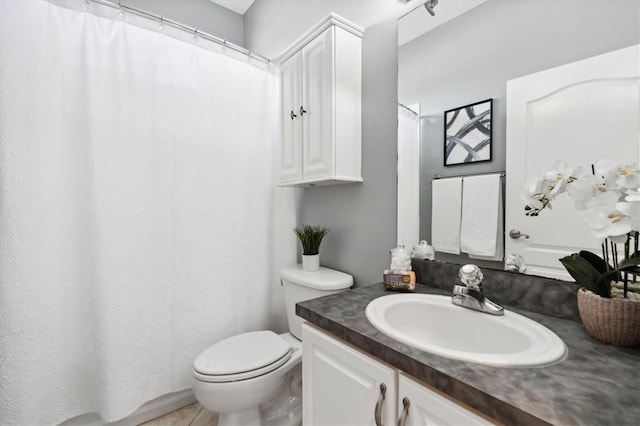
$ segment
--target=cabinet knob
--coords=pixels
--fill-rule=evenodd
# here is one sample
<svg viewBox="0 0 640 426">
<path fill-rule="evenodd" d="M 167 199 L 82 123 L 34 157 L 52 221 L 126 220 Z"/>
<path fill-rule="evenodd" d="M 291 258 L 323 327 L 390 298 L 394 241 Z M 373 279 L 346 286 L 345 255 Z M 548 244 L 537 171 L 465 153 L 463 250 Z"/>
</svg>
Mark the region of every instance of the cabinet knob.
<svg viewBox="0 0 640 426">
<path fill-rule="evenodd" d="M 302 105 L 300 108 L 300 115 L 303 116 L 305 112 L 306 113 L 307 113 L 306 109 L 305 111 Z"/>
<path fill-rule="evenodd" d="M 402 401 L 403 405 L 403 410 L 401 415 L 399 419 L 398 420 L 397 426 L 405 426 L 406 420 L 408 415 L 410 404 L 410 400 L 406 397 L 404 397 Z"/>
<path fill-rule="evenodd" d="M 379 389 L 380 389 L 380 393 L 376 404 L 374 413 L 376 426 L 383 426 L 382 423 L 382 405 L 384 401 L 386 392 L 386 385 L 383 383 L 381 383 Z"/>
<path fill-rule="evenodd" d="M 298 116 L 295 114 L 294 115 L 293 109 L 290 113 L 290 116 L 292 120 Z"/>
</svg>

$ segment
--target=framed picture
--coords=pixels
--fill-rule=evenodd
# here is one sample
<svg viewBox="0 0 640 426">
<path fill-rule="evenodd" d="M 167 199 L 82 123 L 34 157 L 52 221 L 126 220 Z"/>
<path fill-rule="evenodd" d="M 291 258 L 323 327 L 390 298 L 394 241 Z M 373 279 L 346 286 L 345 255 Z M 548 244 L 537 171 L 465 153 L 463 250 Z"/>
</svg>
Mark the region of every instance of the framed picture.
<svg viewBox="0 0 640 426">
<path fill-rule="evenodd" d="M 492 157 L 492 106 L 493 98 L 445 111 L 444 116 L 445 127 L 444 132 L 444 166 L 452 165 L 491 161 Z"/>
</svg>

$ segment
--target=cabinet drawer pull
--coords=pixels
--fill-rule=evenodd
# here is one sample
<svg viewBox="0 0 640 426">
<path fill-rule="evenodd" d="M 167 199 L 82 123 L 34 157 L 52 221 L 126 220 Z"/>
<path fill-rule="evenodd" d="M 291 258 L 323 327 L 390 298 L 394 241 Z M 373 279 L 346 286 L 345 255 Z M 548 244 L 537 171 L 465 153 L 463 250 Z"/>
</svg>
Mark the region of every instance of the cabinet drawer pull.
<svg viewBox="0 0 640 426">
<path fill-rule="evenodd" d="M 403 410 L 401 415 L 398 421 L 397 426 L 405 426 L 406 420 L 408 415 L 410 404 L 410 400 L 406 397 L 404 397 L 402 401 L 403 405 Z"/>
<path fill-rule="evenodd" d="M 305 111 L 302 105 L 300 108 L 300 116 L 302 116 L 306 113 L 307 113 L 306 109 Z"/>
<path fill-rule="evenodd" d="M 382 423 L 382 405 L 384 401 L 386 392 L 386 385 L 383 383 L 381 383 L 379 388 L 380 390 L 380 394 L 377 401 L 374 414 L 375 416 L 375 422 L 376 426 L 383 426 Z"/>
<path fill-rule="evenodd" d="M 290 113 L 290 116 L 292 120 L 298 116 L 295 114 L 294 115 L 293 109 Z"/>
</svg>

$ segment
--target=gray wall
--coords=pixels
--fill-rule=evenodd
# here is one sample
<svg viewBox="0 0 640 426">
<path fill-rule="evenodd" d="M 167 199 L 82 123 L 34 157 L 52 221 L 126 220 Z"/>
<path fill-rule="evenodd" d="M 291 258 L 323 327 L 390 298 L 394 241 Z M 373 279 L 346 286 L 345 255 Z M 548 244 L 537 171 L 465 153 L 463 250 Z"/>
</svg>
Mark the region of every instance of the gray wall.
<svg viewBox="0 0 640 426">
<path fill-rule="evenodd" d="M 321 265 L 353 274 L 357 286 L 381 282 L 383 270 L 389 267 L 390 259 L 389 249 L 396 244 L 396 211 L 397 111 L 397 22 L 394 16 L 386 21 L 366 28 L 363 40 L 362 123 L 362 163 L 363 183 L 301 189 L 298 195 L 298 223 L 327 226 L 332 229 L 321 245 Z M 327 3 L 322 10 L 320 2 L 309 2 L 315 7 L 307 10 L 302 1 L 272 3 L 268 1 L 258 0 L 245 15 L 245 32 L 246 48 L 271 58 L 278 55 L 297 38 L 327 15 L 334 5 L 336 13 L 342 13 L 338 3 Z M 366 7 L 366 3 L 375 3 L 376 0 L 361 1 L 361 7 Z M 345 7 L 353 8 L 356 4 L 343 2 Z"/>
<path fill-rule="evenodd" d="M 288 47 L 300 36 L 332 12 L 366 30 L 379 24 L 392 20 L 396 20 L 417 6 L 418 0 L 407 2 L 396 0 L 256 0 L 244 15 L 245 37 L 246 47 L 255 52 L 269 58 L 275 58 Z"/>
<path fill-rule="evenodd" d="M 504 170 L 506 154 L 506 82 L 512 79 L 635 44 L 640 43 L 640 0 L 490 0 L 482 5 L 399 48 L 399 101 L 407 106 L 420 101 L 423 118 L 421 122 L 420 227 L 421 238 L 431 241 L 431 181 L 435 173 L 445 176 L 488 171 Z M 493 98 L 493 162 L 443 167 L 443 111 L 488 98 Z M 468 259 L 466 255 L 457 256 L 438 254 L 437 259 L 463 263 Z M 486 262 L 484 266 L 503 267 L 499 262 Z"/>
<path fill-rule="evenodd" d="M 358 285 L 366 285 L 382 281 L 382 273 L 390 264 L 389 250 L 395 246 L 396 234 L 397 176 L 396 172 L 397 152 L 397 22 L 393 20 L 370 28 L 365 33 L 363 41 L 362 122 L 362 169 L 363 183 L 304 189 L 301 199 L 299 223 L 320 224 L 332 228 L 321 248 L 321 260 L 323 265 L 353 274 Z"/>
<path fill-rule="evenodd" d="M 121 3 L 159 15 L 229 41 L 240 46 L 244 46 L 244 31 L 243 16 L 207 0 L 123 0 Z"/>
</svg>

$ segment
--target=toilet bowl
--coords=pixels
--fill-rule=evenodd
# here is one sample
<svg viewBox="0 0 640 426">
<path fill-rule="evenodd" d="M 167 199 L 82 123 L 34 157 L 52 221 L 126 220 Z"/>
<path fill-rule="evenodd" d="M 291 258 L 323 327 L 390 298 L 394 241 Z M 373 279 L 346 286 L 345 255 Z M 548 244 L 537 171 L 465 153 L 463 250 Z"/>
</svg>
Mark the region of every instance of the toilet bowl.
<svg viewBox="0 0 640 426">
<path fill-rule="evenodd" d="M 269 402 L 282 392 L 298 398 L 298 404 L 301 408 L 301 370 L 301 364 L 302 352 L 301 343 L 289 333 L 278 335 L 270 331 L 259 331 L 238 335 L 222 341 L 200 354 L 194 362 L 193 377 L 193 389 L 197 399 L 204 407 L 219 414 L 218 425 L 259 425 L 267 422 L 262 420 L 273 419 L 279 408 L 273 404 L 270 411 L 260 406 Z M 293 425 L 300 424 L 301 416 L 291 415 L 287 412 L 279 422 L 274 424 Z M 225 356 L 221 351 L 214 351 L 222 343 L 230 354 L 234 351 L 232 347 L 237 346 L 236 354 Z M 253 364 L 241 355 L 257 355 Z M 215 369 L 206 367 L 211 361 L 218 369 L 219 374 L 211 374 Z M 282 345 L 288 349 L 278 357 Z M 257 347 L 246 348 L 255 340 Z M 286 404 L 290 406 L 297 401 L 286 400 Z M 225 374 L 224 369 L 235 372 Z M 244 362 L 251 367 L 241 367 Z M 259 367 L 260 363 L 267 364 Z M 262 355 L 262 360 L 257 359 Z"/>
<path fill-rule="evenodd" d="M 195 396 L 204 407 L 219 414 L 218 426 L 237 425 L 300 425 L 302 418 L 302 385 L 301 363 L 302 359 L 301 328 L 303 320 L 295 314 L 295 303 L 343 291 L 352 286 L 354 280 L 350 275 L 325 268 L 315 272 L 305 272 L 300 264 L 292 268 L 286 268 L 280 271 L 284 290 L 289 332 L 280 335 L 268 330 L 249 332 L 230 337 L 214 344 L 198 355 L 194 361 L 192 386 Z"/>
</svg>

